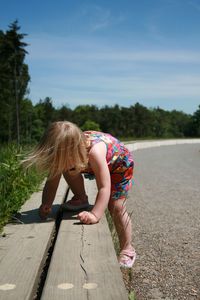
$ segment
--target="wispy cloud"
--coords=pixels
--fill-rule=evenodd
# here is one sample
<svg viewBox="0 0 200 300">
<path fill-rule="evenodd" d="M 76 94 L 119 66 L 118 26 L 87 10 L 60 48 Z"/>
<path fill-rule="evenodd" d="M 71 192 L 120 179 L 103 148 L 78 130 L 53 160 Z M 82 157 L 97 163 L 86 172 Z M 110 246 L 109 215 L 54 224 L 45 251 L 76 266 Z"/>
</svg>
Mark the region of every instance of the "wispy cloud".
<svg viewBox="0 0 200 300">
<path fill-rule="evenodd" d="M 42 60 L 44 61 L 49 60 L 56 61 L 56 63 L 70 61 L 74 60 L 79 61 L 119 61 L 125 62 L 168 63 L 200 63 L 200 55 L 199 51 L 179 50 L 142 50 L 138 51 L 130 49 L 126 50 L 122 48 L 118 48 L 107 45 L 108 46 L 103 45 L 99 42 L 97 43 L 85 40 L 86 39 L 70 39 L 58 37 L 42 36 L 34 37 L 28 40 L 31 45 L 29 52 L 32 60 Z"/>
<path fill-rule="evenodd" d="M 188 3 L 189 5 L 195 9 L 195 10 L 200 11 L 200 4 L 198 0 L 198 2 L 193 0 L 189 0 Z"/>
<path fill-rule="evenodd" d="M 27 49 L 29 53 L 26 58 L 30 71 L 31 80 L 30 85 L 31 99 L 36 101 L 47 96 L 53 97 L 57 104 L 70 100 L 70 105 L 90 103 L 103 104 L 121 103 L 123 105 L 127 105 L 135 100 L 145 101 L 152 100 L 151 103 L 170 103 L 175 98 L 181 107 L 182 101 L 187 98 L 190 104 L 200 100 L 200 47 L 199 32 L 200 20 L 199 16 L 200 6 L 200 0 L 184 0 L 118 1 L 114 0 L 110 1 L 79 0 L 75 1 L 59 1 L 59 5 L 53 1 L 49 1 L 47 5 L 39 0 L 31 1 L 29 7 L 26 0 L 22 0 L 22 5 L 13 4 L 13 9 L 10 9 L 10 1 L 1 1 L 2 11 L 7 12 L 1 15 L 1 27 L 5 29 L 12 19 L 18 16 L 23 31 L 30 34 L 24 39 L 30 45 Z"/>
<path fill-rule="evenodd" d="M 37 101 L 41 98 L 49 96 L 56 100 L 57 106 L 68 102 L 72 108 L 79 104 L 95 104 L 100 105 L 120 103 L 126 106 L 130 105 L 133 101 L 143 101 L 152 100 L 150 105 L 154 105 L 156 99 L 160 101 L 170 99 L 179 99 L 181 108 L 181 101 L 187 98 L 200 99 L 200 73 L 197 67 L 200 63 L 200 55 L 198 51 L 168 50 L 147 50 L 137 51 L 130 48 L 126 49 L 119 46 L 118 48 L 108 44 L 107 45 L 85 39 L 67 38 L 47 36 L 36 36 L 29 40 L 31 45 L 29 50 L 30 54 L 28 58 L 28 63 L 30 67 L 31 77 L 31 96 L 33 100 Z"/>
<path fill-rule="evenodd" d="M 56 100 L 56 104 L 70 103 L 72 107 L 81 103 L 85 104 L 91 103 L 99 105 L 121 103 L 121 105 L 130 105 L 131 101 L 156 100 L 162 101 L 168 99 L 169 102 L 175 99 L 180 102 L 179 104 L 180 108 L 183 100 L 190 99 L 192 96 L 199 104 L 200 94 L 200 76 L 175 74 L 165 75 L 160 74 L 156 77 L 153 75 L 148 77 L 140 75 L 140 76 L 133 75 L 123 76 L 110 76 L 106 74 L 103 76 L 90 76 L 78 74 L 73 76 L 69 74 L 64 76 L 60 76 L 57 74 L 53 74 L 48 77 L 42 76 L 38 77 L 34 83 L 37 87 L 38 96 L 43 97 L 49 95 Z"/>
<path fill-rule="evenodd" d="M 99 30 L 107 28 L 111 23 L 111 14 L 110 10 L 107 10 L 103 9 L 99 6 L 93 6 L 92 9 L 92 18 L 91 31 L 94 32 L 99 31 Z"/>
<path fill-rule="evenodd" d="M 94 34 L 109 28 L 120 24 L 125 20 L 125 16 L 121 13 L 113 14 L 113 12 L 109 9 L 99 5 L 92 4 L 88 5 L 85 4 L 79 8 L 78 12 L 77 12 L 80 17 L 82 21 L 83 27 L 86 26 L 86 28 L 89 32 Z"/>
</svg>

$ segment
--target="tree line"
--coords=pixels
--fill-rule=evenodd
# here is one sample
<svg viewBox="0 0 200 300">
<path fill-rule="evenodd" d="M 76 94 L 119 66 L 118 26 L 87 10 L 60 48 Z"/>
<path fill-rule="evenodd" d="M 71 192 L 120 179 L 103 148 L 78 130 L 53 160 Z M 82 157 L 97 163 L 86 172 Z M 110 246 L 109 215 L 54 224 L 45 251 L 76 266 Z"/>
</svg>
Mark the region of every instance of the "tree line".
<svg viewBox="0 0 200 300">
<path fill-rule="evenodd" d="M 25 63 L 26 49 L 27 44 L 24 41 L 26 34 L 19 33 L 20 27 L 17 20 L 11 24 L 6 32 L 0 31 L 0 102 L 1 106 L 0 113 L 0 142 L 5 143 L 15 141 L 19 144 L 22 143 L 34 143 L 39 140 L 43 132 L 51 122 L 59 120 L 68 120 L 73 122 L 80 126 L 82 130 L 99 130 L 110 133 L 120 138 L 171 138 L 194 137 L 200 137 L 200 104 L 193 116 L 177 110 L 167 111 L 159 107 L 155 108 L 148 108 L 138 103 L 134 104 L 129 107 L 125 107 L 117 105 L 111 106 L 105 106 L 100 108 L 95 105 L 79 105 L 75 109 L 71 109 L 67 104 L 55 109 L 53 105 L 53 101 L 50 97 L 40 100 L 35 105 L 28 97 L 28 85 L 30 78 L 28 67 Z"/>
</svg>

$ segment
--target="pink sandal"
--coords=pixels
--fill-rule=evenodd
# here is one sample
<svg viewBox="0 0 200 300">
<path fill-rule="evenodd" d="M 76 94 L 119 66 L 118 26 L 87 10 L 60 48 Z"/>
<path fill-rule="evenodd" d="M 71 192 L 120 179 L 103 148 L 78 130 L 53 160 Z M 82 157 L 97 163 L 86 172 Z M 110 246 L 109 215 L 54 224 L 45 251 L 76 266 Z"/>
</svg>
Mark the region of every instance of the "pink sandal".
<svg viewBox="0 0 200 300">
<path fill-rule="evenodd" d="M 87 209 L 89 206 L 90 205 L 88 201 L 88 197 L 87 195 L 84 201 L 84 203 L 82 200 L 78 199 L 77 200 L 75 196 L 73 196 L 72 199 L 62 204 L 62 208 L 67 210 L 74 211 L 78 211 L 82 209 Z"/>
<path fill-rule="evenodd" d="M 120 253 L 118 261 L 119 261 L 120 267 L 128 268 L 132 268 L 133 265 L 135 261 L 136 257 L 136 253 L 134 249 L 132 250 L 122 250 Z"/>
</svg>

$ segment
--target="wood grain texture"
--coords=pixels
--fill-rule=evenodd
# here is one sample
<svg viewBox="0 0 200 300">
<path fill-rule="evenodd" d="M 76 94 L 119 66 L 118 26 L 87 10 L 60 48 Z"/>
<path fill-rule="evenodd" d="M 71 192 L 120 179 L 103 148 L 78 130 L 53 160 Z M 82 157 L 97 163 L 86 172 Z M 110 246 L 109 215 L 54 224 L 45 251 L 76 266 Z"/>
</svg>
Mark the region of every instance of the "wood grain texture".
<svg viewBox="0 0 200 300">
<path fill-rule="evenodd" d="M 128 299 L 127 293 L 123 282 L 121 272 L 118 264 L 106 218 L 104 216 L 98 224 L 92 225 L 82 225 L 77 219 L 75 213 L 65 212 L 59 231 L 47 278 L 41 299 L 43 300 L 68 299 L 75 300 L 94 299 L 109 300 L 113 299 L 118 300 L 123 300 Z M 86 187 L 90 203 L 94 203 L 97 191 L 94 181 L 90 181 L 86 180 Z M 73 195 L 69 192 L 68 199 Z"/>
<path fill-rule="evenodd" d="M 5 237 L 0 237 L 0 300 L 16 300 L 33 299 L 33 295 L 39 279 L 41 271 L 54 230 L 55 226 L 55 216 L 66 192 L 67 185 L 63 178 L 58 188 L 54 203 L 52 216 L 45 222 L 41 221 L 38 215 L 38 207 L 40 206 L 41 202 L 42 191 L 34 193 L 31 197 L 22 207 L 18 216 L 18 222 L 14 224 L 9 224 L 4 227 L 4 233 Z"/>
</svg>

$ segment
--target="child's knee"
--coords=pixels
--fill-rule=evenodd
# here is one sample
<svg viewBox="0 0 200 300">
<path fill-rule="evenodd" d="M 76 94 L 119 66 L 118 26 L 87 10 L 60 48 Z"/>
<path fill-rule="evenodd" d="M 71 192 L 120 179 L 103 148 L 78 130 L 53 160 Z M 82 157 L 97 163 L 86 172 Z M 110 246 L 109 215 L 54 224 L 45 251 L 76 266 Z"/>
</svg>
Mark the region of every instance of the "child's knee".
<svg viewBox="0 0 200 300">
<path fill-rule="evenodd" d="M 112 200 L 112 198 L 109 202 L 108 207 L 108 209 L 111 215 L 115 214 L 120 215 L 118 214 L 123 214 L 124 212 L 125 209 L 126 211 L 125 203 L 125 199 L 123 200 L 119 199 L 121 200 Z"/>
</svg>

